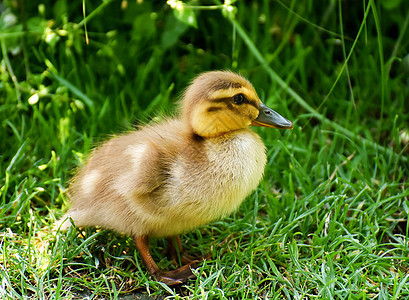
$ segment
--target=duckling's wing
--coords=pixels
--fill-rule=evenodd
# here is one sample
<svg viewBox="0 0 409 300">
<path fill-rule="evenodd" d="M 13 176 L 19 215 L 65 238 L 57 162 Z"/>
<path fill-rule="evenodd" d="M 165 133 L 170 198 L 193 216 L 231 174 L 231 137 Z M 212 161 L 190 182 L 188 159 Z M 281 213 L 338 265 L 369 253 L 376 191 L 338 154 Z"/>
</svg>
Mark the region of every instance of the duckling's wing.
<svg viewBox="0 0 409 300">
<path fill-rule="evenodd" d="M 163 204 L 156 200 L 163 197 L 152 197 L 159 193 L 166 180 L 166 160 L 157 145 L 138 131 L 130 134 L 114 138 L 103 144 L 94 151 L 84 168 L 78 173 L 69 189 L 72 206 L 64 218 L 71 217 L 77 226 L 100 226 L 113 229 L 120 232 L 126 232 L 126 228 L 121 226 L 130 215 L 144 212 L 148 209 L 154 211 Z"/>
<path fill-rule="evenodd" d="M 166 163 L 162 154 L 154 144 L 145 141 L 144 143 L 137 143 L 128 145 L 123 152 L 122 160 L 120 163 L 121 166 L 117 167 L 117 172 L 113 175 L 112 188 L 121 195 L 128 196 L 137 197 L 137 195 L 147 195 L 158 189 L 164 182 L 166 178 Z"/>
</svg>

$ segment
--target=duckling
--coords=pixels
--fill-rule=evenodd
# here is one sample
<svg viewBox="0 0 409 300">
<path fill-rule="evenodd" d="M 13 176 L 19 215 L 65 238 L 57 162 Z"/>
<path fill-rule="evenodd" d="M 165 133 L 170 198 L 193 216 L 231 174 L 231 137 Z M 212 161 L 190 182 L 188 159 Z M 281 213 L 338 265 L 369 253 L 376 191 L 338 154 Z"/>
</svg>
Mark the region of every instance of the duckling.
<svg viewBox="0 0 409 300">
<path fill-rule="evenodd" d="M 181 248 L 180 234 L 225 216 L 235 211 L 242 202 L 258 185 L 262 177 L 266 163 L 266 149 L 261 139 L 256 133 L 249 129 L 250 125 L 284 129 L 293 129 L 292 123 L 262 103 L 250 82 L 243 77 L 230 71 L 211 71 L 199 75 L 185 91 L 180 102 L 180 111 L 177 117 L 168 119 L 152 125 L 146 125 L 138 130 L 112 138 L 95 149 L 86 164 L 74 178 L 69 188 L 69 194 L 72 206 L 58 224 L 61 229 L 67 229 L 73 220 L 76 226 L 98 226 L 131 236 L 150 274 L 168 285 L 179 284 L 194 276 L 191 270 L 197 261 L 184 256 L 182 261 L 187 264 L 173 271 L 163 271 L 158 268 L 149 251 L 149 237 L 167 237 L 170 241 L 169 246 L 172 256 Z"/>
</svg>

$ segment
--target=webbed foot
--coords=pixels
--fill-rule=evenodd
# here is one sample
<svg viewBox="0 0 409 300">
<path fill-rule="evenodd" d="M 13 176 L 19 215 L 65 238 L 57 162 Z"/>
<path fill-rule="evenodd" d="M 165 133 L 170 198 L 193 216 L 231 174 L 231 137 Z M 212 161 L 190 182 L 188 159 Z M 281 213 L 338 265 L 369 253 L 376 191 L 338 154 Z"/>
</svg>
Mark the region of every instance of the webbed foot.
<svg viewBox="0 0 409 300">
<path fill-rule="evenodd" d="M 189 279 L 193 279 L 196 278 L 191 269 L 197 267 L 195 263 L 193 261 L 193 263 L 185 265 L 175 270 L 169 271 L 163 271 L 158 274 L 153 275 L 160 281 L 170 286 L 181 284 L 185 282 Z"/>
</svg>

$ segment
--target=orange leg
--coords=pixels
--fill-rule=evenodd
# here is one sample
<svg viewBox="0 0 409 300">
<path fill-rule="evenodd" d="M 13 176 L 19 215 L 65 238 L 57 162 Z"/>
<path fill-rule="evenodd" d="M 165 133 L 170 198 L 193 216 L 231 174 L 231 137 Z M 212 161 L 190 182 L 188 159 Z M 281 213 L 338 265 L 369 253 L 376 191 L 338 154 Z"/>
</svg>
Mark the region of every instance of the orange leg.
<svg viewBox="0 0 409 300">
<path fill-rule="evenodd" d="M 193 257 L 183 252 L 183 248 L 180 236 L 178 234 L 177 236 L 171 237 L 168 238 L 168 247 L 166 252 L 170 254 L 171 260 L 174 265 L 178 265 L 178 264 L 180 258 L 181 263 L 184 264 L 194 264 L 200 261 L 200 260 Z"/>
<path fill-rule="evenodd" d="M 191 271 L 190 267 L 194 267 L 194 262 L 183 266 L 181 268 L 171 271 L 164 272 L 160 270 L 154 261 L 149 251 L 148 242 L 148 236 L 140 236 L 138 237 L 134 237 L 134 241 L 136 246 L 139 251 L 144 262 L 147 267 L 150 274 L 155 277 L 160 281 L 168 285 L 175 285 L 180 284 L 186 281 L 191 278 L 195 278 L 195 276 Z"/>
</svg>

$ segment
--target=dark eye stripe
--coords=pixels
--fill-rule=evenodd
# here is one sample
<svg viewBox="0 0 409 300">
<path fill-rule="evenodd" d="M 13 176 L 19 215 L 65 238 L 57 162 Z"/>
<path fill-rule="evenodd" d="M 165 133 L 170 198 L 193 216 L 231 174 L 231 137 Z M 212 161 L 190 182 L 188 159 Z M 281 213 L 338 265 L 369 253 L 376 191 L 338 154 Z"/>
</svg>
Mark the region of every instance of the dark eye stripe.
<svg viewBox="0 0 409 300">
<path fill-rule="evenodd" d="M 249 99 L 248 104 L 249 104 L 256 108 L 257 109 L 259 109 L 259 104 L 258 106 L 257 102 L 250 100 Z"/>
<path fill-rule="evenodd" d="M 224 98 L 212 99 L 211 102 L 218 103 L 226 102 L 226 103 L 232 99 L 230 97 L 226 97 Z"/>
<path fill-rule="evenodd" d="M 228 107 L 231 107 L 230 102 L 231 104 L 232 97 L 224 97 L 226 98 L 212 99 L 211 102 L 216 103 L 224 103 L 228 104 Z M 245 103 L 251 105 L 257 109 L 259 109 L 259 106 L 257 102 L 251 99 L 246 99 L 249 100 Z"/>
<path fill-rule="evenodd" d="M 207 112 L 211 112 L 218 111 L 224 109 L 221 107 L 209 107 L 207 110 Z"/>
</svg>

